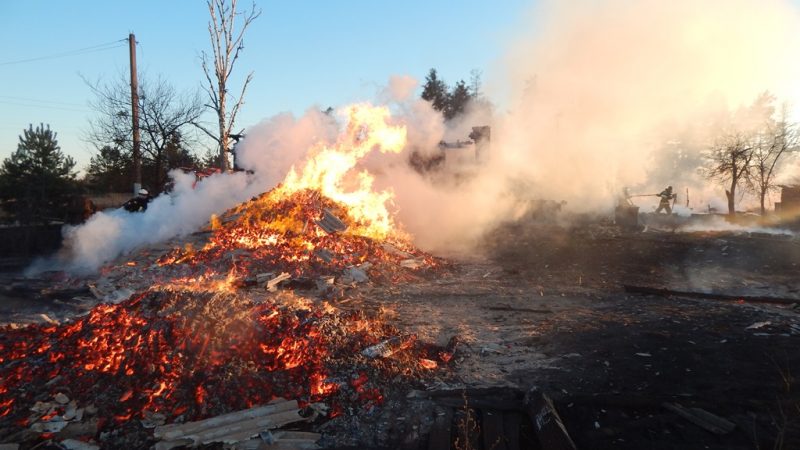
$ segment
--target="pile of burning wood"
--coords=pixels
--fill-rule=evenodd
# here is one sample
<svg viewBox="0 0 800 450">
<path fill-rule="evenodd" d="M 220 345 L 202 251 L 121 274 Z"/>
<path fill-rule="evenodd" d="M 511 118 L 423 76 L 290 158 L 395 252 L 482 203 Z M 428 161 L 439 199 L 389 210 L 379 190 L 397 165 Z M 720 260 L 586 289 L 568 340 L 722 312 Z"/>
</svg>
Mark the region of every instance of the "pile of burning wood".
<svg viewBox="0 0 800 450">
<path fill-rule="evenodd" d="M 441 262 L 411 246 L 400 237 L 379 239 L 354 232 L 362 225 L 350 217 L 346 207 L 309 190 L 278 198 L 269 192 L 211 220 L 208 241 L 200 248 L 186 246 L 143 262 L 115 265 L 136 276 L 115 279 L 114 289 L 127 287 L 136 292 L 120 302 L 99 304 L 86 314 L 61 324 L 51 323 L 0 329 L 0 442 L 38 443 L 43 439 L 91 441 L 108 446 L 141 447 L 162 439 L 161 449 L 179 445 L 246 440 L 274 426 L 261 425 L 254 413 L 240 412 L 251 428 L 242 429 L 233 422 L 191 426 L 179 424 L 265 407 L 280 398 L 295 402 L 281 412 L 293 415 L 290 422 L 307 421 L 325 412 L 328 418 L 356 409 L 370 409 L 383 403 L 382 388 L 399 381 L 412 382 L 431 376 L 431 371 L 450 360 L 453 350 L 423 343 L 375 317 L 359 312 L 344 312 L 321 300 L 332 290 L 350 288 L 365 282 L 390 282 L 441 270 Z M 220 426 L 232 432 L 207 431 Z M 313 296 L 299 288 L 312 288 Z M 172 433 L 163 430 L 172 425 Z"/>
</svg>

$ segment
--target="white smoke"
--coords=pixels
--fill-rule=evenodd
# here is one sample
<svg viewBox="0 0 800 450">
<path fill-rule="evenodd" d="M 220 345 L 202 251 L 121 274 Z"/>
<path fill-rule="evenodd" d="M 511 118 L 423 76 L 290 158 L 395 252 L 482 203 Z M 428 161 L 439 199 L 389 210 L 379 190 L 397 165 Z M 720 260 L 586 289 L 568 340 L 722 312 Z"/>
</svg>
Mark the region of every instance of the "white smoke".
<svg viewBox="0 0 800 450">
<path fill-rule="evenodd" d="M 334 142 L 339 131 L 339 127 L 333 115 L 328 114 L 313 106 L 307 110 L 299 119 L 290 113 L 282 113 L 262 121 L 254 126 L 247 129 L 246 136 L 237 147 L 238 164 L 244 168 L 255 171 L 259 185 L 264 191 L 270 189 L 283 180 L 291 167 L 304 159 L 315 145 Z"/>
<path fill-rule="evenodd" d="M 610 212 L 623 187 L 630 187 L 633 194 L 654 194 L 673 184 L 683 216 L 712 207 L 725 211 L 724 187 L 704 178 L 698 169 L 706 163 L 703 156 L 725 122 L 736 118 L 766 90 L 781 100 L 797 105 L 800 94 L 796 81 L 800 76 L 800 62 L 793 53 L 800 43 L 800 17 L 797 6 L 788 1 L 720 0 L 697 2 L 688 0 L 664 1 L 591 0 L 574 2 L 540 1 L 527 20 L 529 34 L 518 36 L 511 47 L 504 68 L 488 75 L 493 82 L 485 89 L 491 99 L 494 86 L 508 85 L 508 113 L 492 116 L 472 114 L 446 126 L 442 133 L 423 133 L 427 149 L 440 136 L 449 141 L 464 139 L 471 126 L 492 125 L 490 161 L 473 167 L 456 167 L 449 176 L 423 182 L 406 168 L 397 168 L 385 183 L 394 187 L 400 218 L 424 247 L 448 247 L 454 242 L 468 243 L 497 221 L 518 216 L 525 207 L 525 199 L 566 200 L 566 209 L 576 212 Z M 657 206 L 657 197 L 635 198 L 644 211 Z M 431 126 L 417 116 L 405 120 L 411 129 Z M 736 193 L 740 207 L 749 200 Z M 412 138 L 412 146 L 423 138 Z"/>
<path fill-rule="evenodd" d="M 208 222 L 212 214 L 220 213 L 253 195 L 260 190 L 245 173 L 227 174 L 215 174 L 195 184 L 195 176 L 174 170 L 169 176 L 175 181 L 174 190 L 169 194 L 162 194 L 151 201 L 144 212 L 130 213 L 121 208 L 94 214 L 84 225 L 66 227 L 64 231 L 64 245 L 55 260 L 41 261 L 30 269 L 34 272 L 56 266 L 62 269 L 79 273 L 93 272 L 103 264 L 143 246 L 164 241 L 193 232 Z"/>
<path fill-rule="evenodd" d="M 395 122 L 407 125 L 409 143 L 403 155 L 370 154 L 360 165 L 376 175 L 376 189 L 393 189 L 396 215 L 421 246 L 428 249 L 452 248 L 455 242 L 467 246 L 496 222 L 519 216 L 535 199 L 566 200 L 568 209 L 580 212 L 608 211 L 624 185 L 634 193 L 656 193 L 671 183 L 682 196 L 688 187 L 694 209 L 723 203 L 722 189 L 699 176 L 696 170 L 719 117 L 753 101 L 760 92 L 769 90 L 779 98 L 800 105 L 800 61 L 793 53 L 800 45 L 800 15 L 795 4 L 785 0 L 636 1 L 622 0 L 593 0 L 570 2 L 543 0 L 533 9 L 524 29 L 532 30 L 514 38 L 504 65 L 488 75 L 487 96 L 492 99 L 493 87 L 503 86 L 508 98 L 499 115 L 487 107 L 471 108 L 460 119 L 445 123 L 441 115 L 415 95 L 416 81 L 407 76 L 393 77 L 385 90 L 377 94 L 378 100 L 390 103 Z M 211 213 L 219 212 L 282 181 L 291 166 L 300 164 L 317 144 L 334 142 L 342 124 L 337 115 L 327 114 L 314 107 L 298 118 L 285 112 L 249 128 L 237 151 L 239 165 L 256 172 L 250 184 L 244 174 L 213 176 L 191 189 L 191 181 L 179 174 L 175 195 L 156 198 L 144 214 L 102 213 L 68 232 L 70 267 L 89 270 L 139 246 L 187 233 L 204 224 Z M 426 156 L 440 155 L 439 141 L 467 140 L 472 126 L 492 126 L 489 160 L 477 162 L 472 148 L 445 152 L 448 159 L 439 173 L 419 174 L 406 163 L 413 151 Z M 657 199 L 642 198 L 642 207 L 657 203 Z"/>
<path fill-rule="evenodd" d="M 710 231 L 744 233 L 759 233 L 773 235 L 796 236 L 796 233 L 788 229 L 776 228 L 771 228 L 759 226 L 748 226 L 731 223 L 721 216 L 714 216 L 702 222 L 694 223 L 679 227 L 675 231 L 684 232 L 706 232 Z"/>
</svg>

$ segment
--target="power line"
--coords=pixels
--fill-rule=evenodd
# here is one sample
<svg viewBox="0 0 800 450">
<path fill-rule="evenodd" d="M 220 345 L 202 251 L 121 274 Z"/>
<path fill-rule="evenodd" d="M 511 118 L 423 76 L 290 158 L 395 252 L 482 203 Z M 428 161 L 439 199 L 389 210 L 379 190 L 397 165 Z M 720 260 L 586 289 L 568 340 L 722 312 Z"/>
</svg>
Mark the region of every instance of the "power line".
<svg viewBox="0 0 800 450">
<path fill-rule="evenodd" d="M 13 101 L 4 100 L 0 99 L 0 104 L 4 104 L 23 107 L 27 107 L 43 109 L 52 110 L 59 110 L 77 112 L 88 112 L 88 109 L 83 109 L 73 108 L 62 106 L 55 106 L 43 104 L 32 104 L 23 102 Z"/>
<path fill-rule="evenodd" d="M 0 66 L 4 66 L 23 63 L 71 56 L 75 56 L 90 53 L 108 50 L 118 48 L 124 46 L 128 39 L 119 40 L 83 48 L 45 56 L 24 59 L 4 62 L 0 62 Z"/>
<path fill-rule="evenodd" d="M 86 105 L 75 103 L 63 102 L 51 100 L 46 100 L 14 96 L 0 95 L 0 102 L 4 101 L 18 101 L 39 103 L 46 104 L 53 104 L 57 105 L 74 106 L 83 107 Z"/>
</svg>

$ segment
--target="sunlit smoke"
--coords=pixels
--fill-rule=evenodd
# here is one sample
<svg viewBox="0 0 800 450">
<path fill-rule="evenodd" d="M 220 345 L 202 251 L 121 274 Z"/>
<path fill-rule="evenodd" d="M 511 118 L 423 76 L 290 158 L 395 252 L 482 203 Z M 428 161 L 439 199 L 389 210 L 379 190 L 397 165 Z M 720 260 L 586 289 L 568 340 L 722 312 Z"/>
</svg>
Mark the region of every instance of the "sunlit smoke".
<svg viewBox="0 0 800 450">
<path fill-rule="evenodd" d="M 169 194 L 162 194 L 151 201 L 146 211 L 138 213 L 130 213 L 121 208 L 94 214 L 85 224 L 64 229 L 64 246 L 55 259 L 40 261 L 32 267 L 32 271 L 44 270 L 56 267 L 75 272 L 91 272 L 117 257 L 149 244 L 161 242 L 177 236 L 185 235 L 195 231 L 208 222 L 212 214 L 221 212 L 248 198 L 259 191 L 256 185 L 248 181 L 246 174 L 216 174 L 195 185 L 195 176 L 173 170 L 170 175 L 175 180 L 175 189 Z"/>
</svg>

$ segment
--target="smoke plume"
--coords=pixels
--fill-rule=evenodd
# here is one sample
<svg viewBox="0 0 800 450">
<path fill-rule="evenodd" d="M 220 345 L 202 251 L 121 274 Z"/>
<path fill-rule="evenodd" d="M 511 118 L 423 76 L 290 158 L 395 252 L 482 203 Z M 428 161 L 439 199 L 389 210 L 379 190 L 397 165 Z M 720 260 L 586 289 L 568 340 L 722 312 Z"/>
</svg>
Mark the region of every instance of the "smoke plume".
<svg viewBox="0 0 800 450">
<path fill-rule="evenodd" d="M 452 250 L 456 244 L 471 245 L 489 226 L 524 213 L 535 200 L 566 201 L 566 208 L 578 212 L 608 212 L 624 186 L 634 193 L 656 193 L 669 183 L 683 196 L 688 188 L 690 209 L 721 203 L 721 190 L 697 174 L 703 156 L 721 121 L 733 111 L 752 103 L 759 93 L 769 90 L 781 101 L 799 99 L 800 60 L 793 53 L 800 45 L 800 17 L 796 5 L 783 0 L 673 0 L 592 0 L 569 2 L 542 0 L 526 15 L 519 28 L 523 30 L 509 45 L 503 65 L 487 72 L 486 96 L 500 101 L 497 114 L 483 102 L 475 102 L 463 117 L 447 123 L 428 103 L 417 98 L 417 82 L 408 76 L 393 77 L 385 90 L 376 94 L 377 101 L 390 104 L 394 121 L 408 127 L 408 147 L 399 155 L 372 154 L 359 164 L 376 176 L 376 189 L 392 189 L 395 195 L 393 207 L 402 226 L 415 237 L 418 245 L 430 250 Z M 301 164 L 315 144 L 332 142 L 341 129 L 342 117 L 312 108 L 298 118 L 286 112 L 247 129 L 247 136 L 238 149 L 239 164 L 256 174 L 217 175 L 191 188 L 193 180 L 177 173 L 175 194 L 157 197 L 144 214 L 99 213 L 82 226 L 67 231 L 66 260 L 73 269 L 90 270 L 139 246 L 191 232 L 207 221 L 211 213 L 219 213 L 254 194 L 272 188 L 283 179 L 291 166 Z M 473 126 L 491 126 L 491 146 L 486 160 L 476 161 L 474 148 L 445 150 L 446 162 L 437 172 L 419 173 L 407 164 L 413 152 L 428 158 L 439 154 L 438 142 L 466 140 Z M 644 197 L 640 203 L 645 210 L 650 206 Z"/>
</svg>

